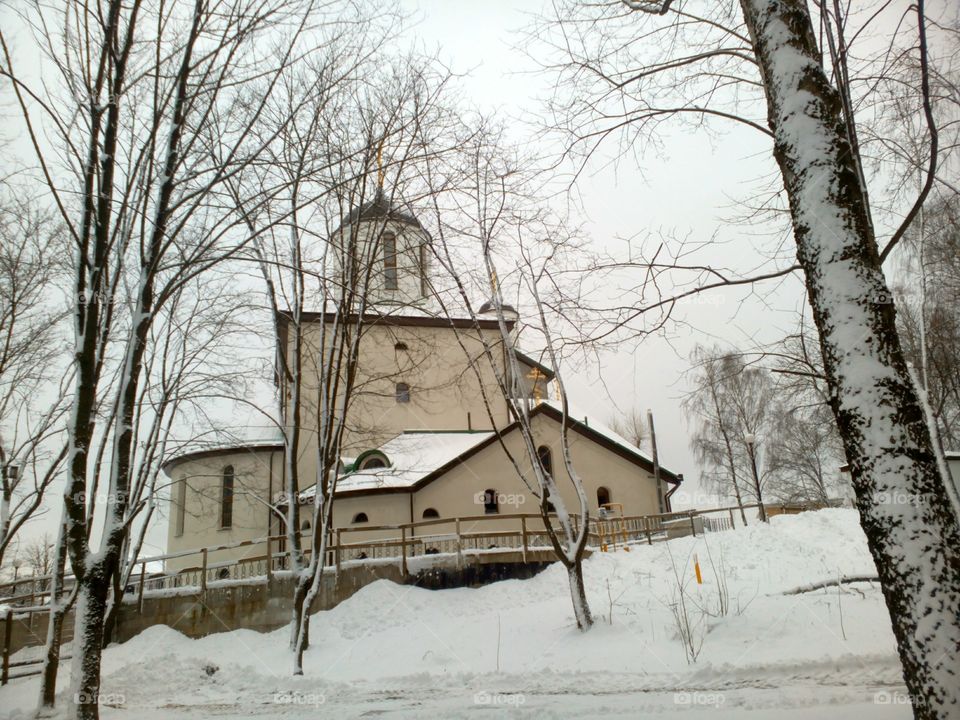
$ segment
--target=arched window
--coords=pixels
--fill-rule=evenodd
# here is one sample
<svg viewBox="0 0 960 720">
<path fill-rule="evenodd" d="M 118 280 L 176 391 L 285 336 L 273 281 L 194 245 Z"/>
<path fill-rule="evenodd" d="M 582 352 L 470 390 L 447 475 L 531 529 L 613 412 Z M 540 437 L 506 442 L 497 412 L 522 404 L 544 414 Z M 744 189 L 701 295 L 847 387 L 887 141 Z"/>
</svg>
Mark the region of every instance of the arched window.
<svg viewBox="0 0 960 720">
<path fill-rule="evenodd" d="M 498 492 L 494 489 L 487 489 L 484 493 L 484 508 L 485 514 L 499 514 L 498 499 Z"/>
<path fill-rule="evenodd" d="M 404 383 L 397 383 L 395 389 L 395 397 L 397 403 L 410 403 L 410 388 L 408 384 Z"/>
<path fill-rule="evenodd" d="M 404 352 L 409 350 L 408 345 L 403 342 L 397 342 L 394 347 L 395 351 L 399 352 L 403 351 Z"/>
<path fill-rule="evenodd" d="M 304 520 L 301 525 L 301 531 L 305 532 L 310 530 L 311 525 L 309 520 Z"/>
<path fill-rule="evenodd" d="M 540 464 L 546 474 L 553 476 L 552 455 L 551 450 L 546 446 L 541 446 L 537 449 L 537 453 Z"/>
<path fill-rule="evenodd" d="M 422 516 L 423 519 L 440 518 L 439 514 L 437 510 L 433 508 L 428 508 L 423 511 Z"/>
<path fill-rule="evenodd" d="M 353 518 L 352 523 L 355 524 L 365 523 L 368 522 L 368 518 L 365 512 L 358 512 Z"/>
<path fill-rule="evenodd" d="M 232 517 L 234 490 L 235 473 L 232 465 L 229 465 L 224 468 L 222 475 L 221 492 L 221 528 L 232 528 Z"/>
<path fill-rule="evenodd" d="M 385 289 L 390 290 L 398 290 L 398 285 L 397 254 L 396 241 L 395 235 L 391 232 L 383 232 L 382 239 Z"/>
<path fill-rule="evenodd" d="M 365 451 L 358 459 L 357 466 L 357 470 L 369 470 L 389 467 L 389 460 L 383 453 L 377 450 Z"/>
<path fill-rule="evenodd" d="M 597 496 L 598 506 L 601 507 L 611 502 L 611 497 L 609 489 L 601 486 L 597 490 Z"/>
</svg>

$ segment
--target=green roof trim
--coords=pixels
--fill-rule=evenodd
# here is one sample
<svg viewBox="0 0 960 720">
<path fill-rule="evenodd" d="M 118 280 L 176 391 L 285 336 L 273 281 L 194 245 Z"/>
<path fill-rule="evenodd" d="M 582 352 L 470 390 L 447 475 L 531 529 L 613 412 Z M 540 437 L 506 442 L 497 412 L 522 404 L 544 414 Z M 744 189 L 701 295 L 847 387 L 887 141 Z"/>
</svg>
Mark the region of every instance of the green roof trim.
<svg viewBox="0 0 960 720">
<path fill-rule="evenodd" d="M 344 475 L 348 475 L 360 470 L 363 462 L 368 458 L 374 456 L 379 456 L 384 459 L 388 467 L 390 467 L 391 463 L 387 455 L 382 451 L 378 449 L 372 449 L 361 452 L 351 465 L 345 468 Z"/>
</svg>

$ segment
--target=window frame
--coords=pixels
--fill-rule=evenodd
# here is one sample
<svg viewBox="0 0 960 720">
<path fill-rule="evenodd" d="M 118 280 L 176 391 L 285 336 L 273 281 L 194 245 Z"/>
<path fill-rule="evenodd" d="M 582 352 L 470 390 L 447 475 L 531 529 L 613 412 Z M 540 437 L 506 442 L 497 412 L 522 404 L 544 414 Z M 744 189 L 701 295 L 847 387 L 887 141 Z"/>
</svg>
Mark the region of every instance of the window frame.
<svg viewBox="0 0 960 720">
<path fill-rule="evenodd" d="M 177 503 L 174 532 L 174 537 L 183 537 L 185 530 L 186 500 L 187 482 L 187 478 L 185 474 L 180 476 L 176 486 Z"/>
<path fill-rule="evenodd" d="M 553 472 L 552 451 L 547 445 L 542 445 L 537 448 L 537 457 L 541 467 L 547 475 L 553 478 L 554 476 Z"/>
<path fill-rule="evenodd" d="M 381 237 L 382 252 L 383 256 L 384 280 L 384 290 L 399 290 L 399 284 L 398 262 L 397 245 L 397 236 L 391 231 L 384 231 Z"/>
<path fill-rule="evenodd" d="M 484 491 L 484 514 L 488 515 L 499 514 L 499 494 L 497 490 L 492 488 L 489 488 Z"/>
<path fill-rule="evenodd" d="M 598 508 L 603 508 L 603 506 L 612 503 L 612 494 L 609 489 L 605 486 L 599 486 L 597 489 L 597 496 Z M 601 490 L 605 493 L 606 498 L 606 502 L 601 502 Z"/>
<path fill-rule="evenodd" d="M 235 486 L 236 474 L 234 466 L 231 464 L 224 467 L 221 474 L 220 501 L 220 529 L 225 530 L 233 528 L 233 509 L 235 493 Z"/>
</svg>

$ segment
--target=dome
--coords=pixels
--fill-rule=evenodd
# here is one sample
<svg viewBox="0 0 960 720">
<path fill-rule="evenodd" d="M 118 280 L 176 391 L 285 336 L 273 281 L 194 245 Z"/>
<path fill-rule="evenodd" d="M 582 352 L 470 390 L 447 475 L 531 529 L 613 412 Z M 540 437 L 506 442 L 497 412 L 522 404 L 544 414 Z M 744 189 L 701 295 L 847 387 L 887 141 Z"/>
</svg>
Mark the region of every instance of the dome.
<svg viewBox="0 0 960 720">
<path fill-rule="evenodd" d="M 374 220 L 387 220 L 398 223 L 409 225 L 425 232 L 423 226 L 412 213 L 399 207 L 388 198 L 381 188 L 378 188 L 374 198 L 351 210 L 349 214 L 344 218 L 338 231 L 343 227 L 352 225 L 360 222 Z"/>
<path fill-rule="evenodd" d="M 488 300 L 482 304 L 477 314 L 495 313 L 495 306 L 491 300 Z M 517 315 L 516 311 L 512 306 L 505 304 L 500 307 L 505 315 L 510 314 Z"/>
</svg>

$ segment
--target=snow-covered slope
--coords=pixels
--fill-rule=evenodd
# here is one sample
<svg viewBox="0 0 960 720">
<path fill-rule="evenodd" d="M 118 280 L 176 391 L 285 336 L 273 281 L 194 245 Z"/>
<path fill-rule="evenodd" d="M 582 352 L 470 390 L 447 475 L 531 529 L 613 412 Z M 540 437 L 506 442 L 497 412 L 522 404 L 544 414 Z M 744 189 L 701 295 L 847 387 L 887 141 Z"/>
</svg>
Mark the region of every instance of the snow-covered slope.
<svg viewBox="0 0 960 720">
<path fill-rule="evenodd" d="M 871 575 L 875 572 L 854 510 L 828 510 L 774 519 L 769 527 L 754 523 L 748 528 L 594 556 L 585 563 L 589 597 L 597 625 L 587 634 L 578 633 L 572 617 L 565 573 L 556 565 L 531 580 L 502 582 L 481 588 L 431 591 L 379 581 L 331 611 L 317 613 L 311 628 L 314 643 L 305 660 L 306 677 L 293 679 L 284 630 L 267 635 L 242 630 L 191 641 L 168 627 L 154 627 L 124 645 L 109 648 L 104 657 L 104 692 L 119 708 L 105 708 L 105 717 L 316 716 L 358 717 L 366 713 L 402 717 L 636 717 L 646 714 L 700 711 L 712 717 L 909 717 L 888 616 L 878 586 L 865 583 L 798 594 L 783 594 L 800 586 L 841 576 Z M 677 576 L 684 584 L 696 641 L 703 644 L 695 664 L 688 664 L 670 606 L 679 599 Z M 36 681 L 19 681 L 0 691 L 0 707 L 30 709 L 36 690 Z M 727 578 L 730 610 L 725 616 L 717 615 L 719 574 Z M 704 583 L 698 586 L 694 578 L 693 557 L 699 557 Z"/>
</svg>

